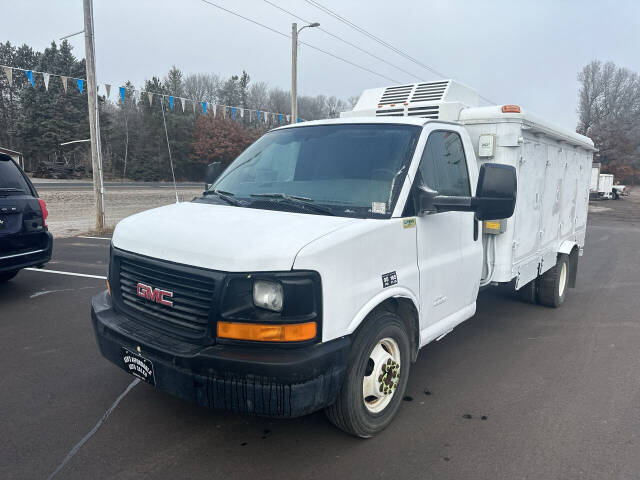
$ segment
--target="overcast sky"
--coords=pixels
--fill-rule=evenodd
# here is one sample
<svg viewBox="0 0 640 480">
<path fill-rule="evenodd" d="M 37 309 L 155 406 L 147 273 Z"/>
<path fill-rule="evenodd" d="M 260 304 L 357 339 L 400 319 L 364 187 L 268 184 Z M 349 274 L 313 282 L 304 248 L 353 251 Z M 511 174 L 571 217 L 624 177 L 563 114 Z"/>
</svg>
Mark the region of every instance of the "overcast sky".
<svg viewBox="0 0 640 480">
<path fill-rule="evenodd" d="M 496 103 L 516 103 L 564 127 L 574 129 L 576 123 L 577 73 L 592 59 L 611 60 L 634 71 L 640 71 L 640 0 L 601 1 L 437 0 L 392 1 L 388 0 L 347 1 L 343 0 L 317 0 L 322 4 L 390 43 L 421 62 L 471 86 Z M 129 79 L 139 86 L 154 74 L 163 76 L 174 63 L 185 73 L 211 72 L 226 76 L 246 70 L 253 80 L 288 89 L 290 84 L 290 40 L 196 0 L 94 0 L 94 8 L 98 83 L 121 85 Z M 2 19 L 1 40 L 19 44 L 26 43 L 40 51 L 58 37 L 83 29 L 82 0 L 0 0 Z M 302 46 L 299 53 L 299 93 L 310 95 L 323 94 L 349 98 L 366 88 L 389 85 L 393 83 Z M 305 19 L 320 22 L 323 28 L 377 55 L 425 80 L 438 80 L 437 76 L 377 44 L 303 0 L 271 0 Z M 330 37 L 318 29 L 305 29 L 300 39 L 403 83 L 413 82 L 412 78 Z M 261 0 L 211 0 L 285 33 L 290 33 L 293 18 Z M 70 40 L 77 56 L 84 57 L 84 38 L 78 35 Z"/>
</svg>

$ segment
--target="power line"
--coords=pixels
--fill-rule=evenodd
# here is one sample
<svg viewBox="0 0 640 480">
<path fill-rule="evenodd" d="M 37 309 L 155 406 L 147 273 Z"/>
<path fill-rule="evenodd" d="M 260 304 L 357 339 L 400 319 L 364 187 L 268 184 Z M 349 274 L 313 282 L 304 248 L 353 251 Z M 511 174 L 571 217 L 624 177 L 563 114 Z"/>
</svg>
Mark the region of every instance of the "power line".
<svg viewBox="0 0 640 480">
<path fill-rule="evenodd" d="M 328 8 L 313 0 L 304 0 L 308 3 L 358 31 L 382 45 L 418 65 L 428 70 L 441 78 L 447 78 L 447 76 L 442 73 L 410 56 L 396 47 L 355 24 L 349 20 Z"/>
<path fill-rule="evenodd" d="M 401 56 L 442 78 L 451 78 L 451 77 L 440 72 L 434 68 L 423 63 L 382 39 L 371 33 L 330 9 L 322 5 L 318 2 L 314 0 L 304 0 L 309 4 L 329 15 L 352 28 L 371 39 L 391 50 Z M 479 94 L 479 97 L 489 103 L 496 103 Z"/>
<path fill-rule="evenodd" d="M 403 69 L 400 67 L 346 40 L 339 36 L 332 33 L 321 27 L 316 27 L 317 29 L 334 38 L 388 65 L 420 81 L 423 81 L 423 79 L 412 73 Z M 262 0 L 266 3 L 283 12 L 288 14 L 297 19 L 308 24 L 311 22 L 299 16 L 288 10 L 287 10 L 268 0 Z"/>
<path fill-rule="evenodd" d="M 367 72 L 396 83 L 401 83 L 399 81 L 379 73 L 346 59 L 308 43 L 300 41 L 299 43 L 324 54 L 348 64 Z M 208 0 L 201 0 L 202 2 L 226 12 L 230 14 L 264 28 L 274 33 L 287 38 L 291 38 L 291 36 L 243 15 L 214 3 Z"/>
</svg>

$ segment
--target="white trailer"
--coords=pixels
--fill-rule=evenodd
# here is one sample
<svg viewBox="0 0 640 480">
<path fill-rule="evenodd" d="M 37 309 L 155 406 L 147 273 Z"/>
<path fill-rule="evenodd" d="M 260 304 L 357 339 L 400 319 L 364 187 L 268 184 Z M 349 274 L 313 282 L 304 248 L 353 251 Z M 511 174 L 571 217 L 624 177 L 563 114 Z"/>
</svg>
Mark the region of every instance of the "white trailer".
<svg viewBox="0 0 640 480">
<path fill-rule="evenodd" d="M 599 179 L 600 173 L 600 164 L 595 162 L 592 166 L 591 175 L 590 188 L 590 192 L 595 194 L 598 190 Z"/>
</svg>

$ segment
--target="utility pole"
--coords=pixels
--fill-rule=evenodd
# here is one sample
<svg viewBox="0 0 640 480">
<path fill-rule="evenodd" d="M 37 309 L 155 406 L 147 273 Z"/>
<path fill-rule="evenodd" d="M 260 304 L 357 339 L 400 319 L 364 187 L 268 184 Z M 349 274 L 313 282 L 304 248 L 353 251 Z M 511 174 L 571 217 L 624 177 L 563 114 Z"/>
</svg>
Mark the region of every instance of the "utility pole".
<svg viewBox="0 0 640 480">
<path fill-rule="evenodd" d="M 297 23 L 292 23 L 292 68 L 291 91 L 291 123 L 296 123 L 298 118 L 297 113 L 297 50 L 298 36 Z"/>
<path fill-rule="evenodd" d="M 95 203 L 96 207 L 96 230 L 100 233 L 104 228 L 104 196 L 100 133 L 98 103 L 95 70 L 95 54 L 93 20 L 93 4 L 92 0 L 83 0 L 86 68 L 88 105 L 91 146 L 93 177 Z"/>
<path fill-rule="evenodd" d="M 292 40 L 292 68 L 291 91 L 291 123 L 297 123 L 298 116 L 297 101 L 297 56 L 298 34 L 305 28 L 319 27 L 321 23 L 315 22 L 299 28 L 300 30 L 297 29 L 297 23 L 292 23 L 292 32 L 291 36 Z"/>
</svg>

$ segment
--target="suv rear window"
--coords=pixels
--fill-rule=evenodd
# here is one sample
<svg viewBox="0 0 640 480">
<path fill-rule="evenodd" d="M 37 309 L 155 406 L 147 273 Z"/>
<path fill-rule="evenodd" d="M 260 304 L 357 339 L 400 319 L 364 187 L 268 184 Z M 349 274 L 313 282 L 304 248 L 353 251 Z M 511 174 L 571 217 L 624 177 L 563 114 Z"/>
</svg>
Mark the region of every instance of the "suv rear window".
<svg viewBox="0 0 640 480">
<path fill-rule="evenodd" d="M 0 156 L 0 191 L 3 189 L 18 189 L 26 193 L 31 193 L 31 191 L 19 168 L 12 160 L 5 156 Z"/>
</svg>

